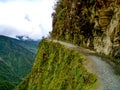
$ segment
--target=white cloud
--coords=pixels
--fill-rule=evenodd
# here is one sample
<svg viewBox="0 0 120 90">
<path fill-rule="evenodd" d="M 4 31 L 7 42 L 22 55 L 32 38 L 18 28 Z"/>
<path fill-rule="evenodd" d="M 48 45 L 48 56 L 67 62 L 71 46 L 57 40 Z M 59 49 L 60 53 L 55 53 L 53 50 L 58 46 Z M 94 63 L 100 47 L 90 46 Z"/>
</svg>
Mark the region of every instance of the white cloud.
<svg viewBox="0 0 120 90">
<path fill-rule="evenodd" d="M 3 27 L 7 27 L 7 28 L 8 29 L 4 29 L 4 32 L 0 26 L 0 35 L 7 35 L 13 37 L 15 37 L 15 35 L 27 35 L 32 38 L 34 39 L 38 39 L 42 37 L 42 36 L 46 36 L 48 33 L 48 32 L 52 30 L 52 21 L 51 14 L 53 11 L 52 6 L 53 8 L 54 2 L 54 0 L 38 0 L 40 1 L 36 0 L 31 2 L 27 0 L 22 1 L 18 0 L 13 0 L 13 2 L 0 3 L 0 25 L 5 26 Z M 14 28 L 10 29 L 8 27 L 12 27 Z M 13 29 L 15 30 L 12 30 Z M 11 32 L 13 33 L 10 33 Z"/>
</svg>

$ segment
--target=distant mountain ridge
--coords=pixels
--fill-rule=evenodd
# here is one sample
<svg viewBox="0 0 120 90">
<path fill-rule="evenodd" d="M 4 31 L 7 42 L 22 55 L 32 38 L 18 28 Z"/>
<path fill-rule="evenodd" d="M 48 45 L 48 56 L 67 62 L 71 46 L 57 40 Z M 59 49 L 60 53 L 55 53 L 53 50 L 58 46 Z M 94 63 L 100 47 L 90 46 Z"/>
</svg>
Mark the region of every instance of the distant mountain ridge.
<svg viewBox="0 0 120 90">
<path fill-rule="evenodd" d="M 9 37 L 3 36 L 0 35 L 0 90 L 5 90 L 7 89 L 12 90 L 9 88 L 13 88 L 15 84 L 16 85 L 31 69 L 32 65 L 34 61 L 34 59 L 37 49 L 38 41 L 32 41 L 28 40 L 24 41 L 15 39 Z"/>
<path fill-rule="evenodd" d="M 16 36 L 17 39 L 25 41 L 35 41 L 33 40 L 28 36 L 22 35 L 20 36 Z"/>
<path fill-rule="evenodd" d="M 31 52 L 36 53 L 37 49 L 36 48 L 38 44 L 41 40 L 36 40 L 28 39 L 24 40 L 21 38 L 22 39 L 17 39 L 5 36 L 1 35 L 0 34 L 0 39 L 4 39 L 9 40 L 16 43 L 25 48 L 31 51 Z M 19 37 L 24 37 L 22 36 L 16 36 Z"/>
</svg>

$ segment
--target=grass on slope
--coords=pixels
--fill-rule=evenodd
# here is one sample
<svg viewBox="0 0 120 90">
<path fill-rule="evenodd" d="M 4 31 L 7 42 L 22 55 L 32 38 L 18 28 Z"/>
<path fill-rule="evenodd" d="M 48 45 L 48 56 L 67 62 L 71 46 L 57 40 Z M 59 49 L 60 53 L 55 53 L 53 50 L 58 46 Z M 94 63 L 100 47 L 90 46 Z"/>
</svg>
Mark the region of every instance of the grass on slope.
<svg viewBox="0 0 120 90">
<path fill-rule="evenodd" d="M 96 81 L 96 77 L 92 74 L 88 73 L 84 67 L 83 62 L 84 62 L 84 58 L 82 58 L 81 54 L 76 51 L 70 49 L 65 47 L 65 46 L 58 44 L 60 43 L 55 43 L 45 40 L 43 40 L 39 45 L 39 49 L 37 53 L 37 54 L 32 70 L 26 78 L 18 85 L 16 89 L 19 90 L 90 90 L 94 85 Z"/>
</svg>

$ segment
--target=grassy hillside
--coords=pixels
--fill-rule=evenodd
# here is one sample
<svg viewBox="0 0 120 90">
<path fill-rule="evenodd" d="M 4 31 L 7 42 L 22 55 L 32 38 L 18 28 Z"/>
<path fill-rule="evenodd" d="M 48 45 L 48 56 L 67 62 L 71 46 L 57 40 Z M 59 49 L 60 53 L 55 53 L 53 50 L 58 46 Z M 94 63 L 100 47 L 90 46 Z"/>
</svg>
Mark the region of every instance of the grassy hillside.
<svg viewBox="0 0 120 90">
<path fill-rule="evenodd" d="M 31 71 L 25 79 L 17 86 L 16 90 L 90 90 L 94 85 L 96 81 L 96 79 L 94 75 L 87 72 L 85 68 L 84 67 L 83 63 L 85 60 L 79 52 L 72 50 L 63 46 L 58 43 L 51 42 L 46 40 L 43 40 L 39 45 L 39 47 L 35 61 Z"/>
<path fill-rule="evenodd" d="M 25 41 L 21 41 L 11 38 L 3 36 L 0 36 L 0 90 L 11 90 L 11 88 L 12 88 L 21 81 L 22 78 L 30 71 L 34 60 L 35 54 L 36 53 L 35 50 L 36 49 L 37 51 L 37 46 L 37 42 L 36 42 L 32 44 L 36 44 L 34 47 L 29 43 L 30 44 L 25 43 Z M 30 47 L 34 49 L 34 53 L 31 51 Z M 28 47 L 28 48 L 25 47 L 29 46 Z"/>
</svg>

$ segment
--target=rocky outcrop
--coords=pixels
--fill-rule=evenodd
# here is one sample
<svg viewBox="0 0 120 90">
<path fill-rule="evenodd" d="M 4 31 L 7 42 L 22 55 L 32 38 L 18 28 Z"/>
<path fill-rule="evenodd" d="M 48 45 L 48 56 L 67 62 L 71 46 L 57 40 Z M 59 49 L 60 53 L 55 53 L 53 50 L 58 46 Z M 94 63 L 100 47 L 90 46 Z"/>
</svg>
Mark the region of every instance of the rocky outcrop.
<svg viewBox="0 0 120 90">
<path fill-rule="evenodd" d="M 67 41 L 75 44 L 80 45 L 87 47 L 90 47 L 96 50 L 97 52 L 107 54 L 105 55 L 110 55 L 114 56 L 115 53 L 119 50 L 120 46 L 120 0 L 87 0 L 89 1 L 78 0 L 74 1 L 72 0 L 66 1 L 68 0 L 60 0 L 57 4 L 55 9 L 56 11 L 53 15 L 53 30 L 51 34 L 52 38 Z"/>
<path fill-rule="evenodd" d="M 95 29 L 97 34 L 94 35 L 94 50 L 95 48 L 97 52 L 103 53 L 107 55 L 109 55 L 110 53 L 110 55 L 115 53 L 119 48 L 120 44 L 120 1 L 116 0 L 108 0 L 105 4 L 103 3 L 104 4 L 102 8 L 95 11 L 95 14 L 97 18 L 94 19 L 96 19 L 95 21 L 95 25 L 94 29 Z M 98 36 L 97 30 L 101 31 L 101 34 L 99 35 Z"/>
</svg>

